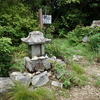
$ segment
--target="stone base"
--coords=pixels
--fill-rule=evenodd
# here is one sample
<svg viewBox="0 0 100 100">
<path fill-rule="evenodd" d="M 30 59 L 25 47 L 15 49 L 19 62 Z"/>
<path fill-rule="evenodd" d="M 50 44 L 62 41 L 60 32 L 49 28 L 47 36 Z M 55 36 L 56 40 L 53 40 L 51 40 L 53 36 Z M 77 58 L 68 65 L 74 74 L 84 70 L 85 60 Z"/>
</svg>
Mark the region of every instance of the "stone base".
<svg viewBox="0 0 100 100">
<path fill-rule="evenodd" d="M 29 72 L 40 71 L 45 71 L 43 70 L 51 68 L 51 63 L 50 65 L 49 59 L 42 59 L 32 60 L 28 57 L 23 58 L 25 59 L 25 67 Z"/>
</svg>

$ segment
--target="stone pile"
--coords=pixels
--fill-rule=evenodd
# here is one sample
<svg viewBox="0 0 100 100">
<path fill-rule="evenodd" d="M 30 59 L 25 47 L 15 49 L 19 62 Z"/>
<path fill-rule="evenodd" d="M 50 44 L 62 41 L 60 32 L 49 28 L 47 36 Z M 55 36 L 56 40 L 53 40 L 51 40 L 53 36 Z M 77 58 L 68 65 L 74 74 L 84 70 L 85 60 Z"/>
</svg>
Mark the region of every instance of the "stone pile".
<svg viewBox="0 0 100 100">
<path fill-rule="evenodd" d="M 26 72 L 23 73 L 19 72 L 13 72 L 10 74 L 10 78 L 14 81 L 19 81 L 25 85 L 31 86 L 29 85 L 31 84 L 35 87 L 41 86 L 47 83 L 49 80 L 48 76 L 47 71 L 45 71 L 41 73 L 40 72 L 34 73 L 33 74 Z"/>
<path fill-rule="evenodd" d="M 51 64 L 50 63 L 49 58 L 43 56 L 39 57 L 35 56 L 30 59 L 29 57 L 27 57 L 23 58 L 25 59 L 25 68 L 30 72 L 39 71 L 43 71 L 47 69 L 50 69 L 51 68 Z"/>
<path fill-rule="evenodd" d="M 63 65 L 66 66 L 66 64 L 64 63 L 65 62 L 59 59 L 56 59 L 56 57 L 54 57 L 46 59 L 48 60 L 46 63 L 48 63 L 49 62 L 50 63 L 49 67 L 47 67 L 44 61 L 44 65 L 46 66 L 45 69 L 44 71 L 44 68 L 40 70 L 40 67 L 36 69 L 38 70 L 33 72 L 34 73 L 26 72 L 23 73 L 19 72 L 12 72 L 10 75 L 10 77 L 14 83 L 14 81 L 19 81 L 24 84 L 29 86 L 30 84 L 34 86 L 35 87 L 41 86 L 45 84 L 49 81 L 49 77 L 53 75 L 51 74 L 50 73 L 51 63 L 50 62 L 55 63 L 58 63 Z M 30 65 L 27 65 L 27 69 L 30 69 L 31 68 Z M 49 68 L 49 72 L 48 70 Z"/>
</svg>

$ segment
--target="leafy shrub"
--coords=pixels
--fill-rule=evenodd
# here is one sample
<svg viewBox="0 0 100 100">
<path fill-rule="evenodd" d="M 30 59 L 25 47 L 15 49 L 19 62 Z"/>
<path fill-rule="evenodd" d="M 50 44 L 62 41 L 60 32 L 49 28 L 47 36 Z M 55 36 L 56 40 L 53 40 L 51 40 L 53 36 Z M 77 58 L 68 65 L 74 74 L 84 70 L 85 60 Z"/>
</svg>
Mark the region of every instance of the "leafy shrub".
<svg viewBox="0 0 100 100">
<path fill-rule="evenodd" d="M 75 28 L 77 24 L 78 25 L 79 25 L 85 22 L 86 18 L 86 14 L 82 13 L 82 11 L 77 9 L 76 7 L 74 10 L 71 6 L 68 11 L 65 13 L 63 13 L 65 14 L 61 16 L 61 19 L 63 23 L 60 24 L 64 25 L 68 30 L 71 30 Z"/>
<path fill-rule="evenodd" d="M 59 80 L 64 84 L 62 85 L 66 88 L 71 88 L 73 86 L 77 86 L 75 85 L 79 86 L 83 86 L 87 84 L 87 81 L 88 79 L 84 74 L 85 71 L 84 70 L 82 67 L 75 63 L 72 64 L 74 65 L 70 64 L 70 66 L 65 66 L 61 64 L 54 62 L 56 63 L 52 63 L 54 67 L 54 71 L 55 70 L 57 74 L 57 78 L 59 78 Z"/>
<path fill-rule="evenodd" d="M 54 64 L 53 62 L 54 70 L 57 72 L 58 76 L 58 77 L 63 84 L 64 87 L 66 88 L 70 88 L 72 86 L 72 82 L 74 78 L 73 77 L 70 73 L 66 68 L 66 66 L 60 64 L 55 62 Z"/>
<path fill-rule="evenodd" d="M 71 44 L 74 45 L 82 42 L 83 37 L 87 35 L 89 37 L 96 34 L 100 32 L 100 28 L 99 27 L 95 28 L 90 28 L 89 26 L 85 27 L 81 26 L 78 25 L 75 29 L 69 32 L 67 36 L 66 36 Z"/>
<path fill-rule="evenodd" d="M 20 37 L 21 38 L 22 38 L 26 36 L 27 36 L 27 34 L 31 31 L 35 30 L 38 26 L 37 19 L 35 18 L 37 18 L 36 14 L 37 13 L 33 14 L 32 13 L 29 9 L 29 8 L 25 6 L 21 3 L 14 2 L 16 3 L 14 4 L 10 3 L 9 4 L 10 0 L 6 1 L 8 0 L 4 1 L 0 4 L 1 7 L 0 8 L 1 13 L 0 11 L 0 36 L 3 37 L 1 36 L 6 37 L 8 37 L 12 39 L 12 45 L 19 45 L 21 41 Z"/>
<path fill-rule="evenodd" d="M 21 59 L 26 56 L 28 55 L 28 45 L 24 43 L 21 43 L 19 46 L 15 47 L 14 48 L 13 59 Z"/>
<path fill-rule="evenodd" d="M 61 55 L 60 49 L 56 44 L 50 43 L 52 44 L 46 44 L 45 47 L 46 51 L 45 49 L 46 53 L 47 54 L 51 57 L 52 56 L 60 57 L 58 56 Z"/>
<path fill-rule="evenodd" d="M 33 90 L 29 90 L 29 87 L 19 82 L 15 82 L 15 85 L 12 85 L 8 92 L 4 97 L 3 100 L 55 100 L 55 96 L 54 95 L 49 89 L 41 87 L 42 88 L 37 88 L 32 91 Z"/>
<path fill-rule="evenodd" d="M 12 55 L 11 55 L 13 51 L 13 49 L 10 45 L 11 43 L 11 39 L 9 38 L 4 37 L 0 38 L 0 76 L 8 76 L 8 71 L 11 65 Z"/>
<path fill-rule="evenodd" d="M 24 59 L 15 59 L 12 63 L 12 65 L 9 70 L 10 71 L 12 72 L 13 70 L 17 70 L 21 72 L 23 72 L 25 70 L 24 65 Z"/>
<path fill-rule="evenodd" d="M 55 27 L 51 25 L 50 26 L 46 26 L 42 28 L 42 32 L 43 32 L 45 37 L 48 38 L 52 39 L 53 38 L 53 34 L 51 34 L 55 31 Z"/>
<path fill-rule="evenodd" d="M 89 41 L 91 50 L 93 51 L 97 51 L 97 53 L 100 49 L 100 33 L 96 33 L 98 34 L 95 34 L 91 36 L 90 35 Z"/>
</svg>

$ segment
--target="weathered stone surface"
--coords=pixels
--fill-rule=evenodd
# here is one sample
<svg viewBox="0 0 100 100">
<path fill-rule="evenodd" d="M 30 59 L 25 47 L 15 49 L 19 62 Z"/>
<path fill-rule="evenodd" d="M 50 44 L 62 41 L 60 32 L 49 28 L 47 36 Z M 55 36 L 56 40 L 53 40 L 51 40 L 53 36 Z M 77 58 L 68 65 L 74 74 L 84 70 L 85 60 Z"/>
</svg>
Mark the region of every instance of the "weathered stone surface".
<svg viewBox="0 0 100 100">
<path fill-rule="evenodd" d="M 7 90 L 11 87 L 9 86 L 14 84 L 13 83 L 11 79 L 9 78 L 11 77 L 0 77 L 0 100 L 2 100 L 3 95 L 7 92 L 9 91 Z"/>
<path fill-rule="evenodd" d="M 30 61 L 32 60 L 28 57 L 23 58 L 25 59 L 25 68 L 30 72 L 34 72 L 35 65 L 35 61 Z"/>
<path fill-rule="evenodd" d="M 66 63 L 60 59 L 56 59 L 56 57 L 54 56 L 50 58 L 47 59 L 50 61 L 52 62 L 50 63 L 55 63 L 53 62 L 64 65 L 65 67 L 66 65 Z"/>
<path fill-rule="evenodd" d="M 81 40 L 86 43 L 87 41 L 88 43 L 88 36 L 87 35 Z"/>
<path fill-rule="evenodd" d="M 38 71 L 44 71 L 45 67 L 44 66 L 43 60 L 39 60 L 35 61 L 35 70 Z"/>
<path fill-rule="evenodd" d="M 30 72 L 39 71 L 45 71 L 43 70 L 51 68 L 51 65 L 49 59 L 43 59 L 46 57 L 39 57 L 39 59 L 37 59 L 37 57 L 34 58 L 35 60 L 32 59 L 32 61 L 29 57 L 25 57 L 25 65 L 26 69 Z"/>
<path fill-rule="evenodd" d="M 94 20 L 91 25 L 90 28 L 94 28 L 94 26 L 99 26 L 100 28 L 100 20 Z"/>
<path fill-rule="evenodd" d="M 42 43 L 49 42 L 52 40 L 50 39 L 44 38 L 44 36 L 42 32 L 38 31 L 34 31 L 30 32 L 28 37 L 26 38 L 21 38 L 22 41 L 29 44 L 30 45 L 34 44 L 38 44 Z"/>
<path fill-rule="evenodd" d="M 37 87 L 40 86 L 41 86 L 47 83 L 49 80 L 47 73 L 47 71 L 46 71 L 42 73 L 33 77 L 32 80 L 32 85 Z"/>
<path fill-rule="evenodd" d="M 56 62 L 64 66 L 66 66 L 66 63 L 60 59 L 56 59 Z"/>
<path fill-rule="evenodd" d="M 59 87 L 61 87 L 62 89 L 63 85 L 63 84 L 57 81 L 52 81 L 51 85 Z"/>
<path fill-rule="evenodd" d="M 33 72 L 33 74 L 26 72 L 23 73 L 24 76 L 32 78 L 35 74 Z"/>
<path fill-rule="evenodd" d="M 77 61 L 83 57 L 79 55 L 73 55 L 73 59 L 71 60 L 76 61 Z"/>
<path fill-rule="evenodd" d="M 19 81 L 25 85 L 28 85 L 29 86 L 31 81 L 31 77 L 27 76 L 24 76 L 22 73 L 18 72 L 14 72 L 10 74 L 10 78 L 14 81 Z"/>
<path fill-rule="evenodd" d="M 50 42 L 52 40 L 50 39 L 45 38 L 42 32 L 38 31 L 32 31 L 34 32 L 30 32 L 28 37 L 24 38 L 21 38 L 22 41 L 28 44 L 28 53 L 30 58 L 32 58 L 34 56 L 43 56 L 45 53 L 44 47 L 44 43 Z"/>
<path fill-rule="evenodd" d="M 51 64 L 49 60 L 50 59 L 45 59 L 44 61 L 43 59 L 44 68 L 46 69 L 50 69 L 51 68 Z"/>
</svg>

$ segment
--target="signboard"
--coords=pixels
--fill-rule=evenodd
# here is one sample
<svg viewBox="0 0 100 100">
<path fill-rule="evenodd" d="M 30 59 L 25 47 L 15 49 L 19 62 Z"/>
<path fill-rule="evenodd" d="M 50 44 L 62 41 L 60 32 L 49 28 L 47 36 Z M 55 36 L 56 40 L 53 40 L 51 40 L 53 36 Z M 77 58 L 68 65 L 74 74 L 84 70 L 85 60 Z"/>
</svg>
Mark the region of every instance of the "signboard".
<svg viewBox="0 0 100 100">
<path fill-rule="evenodd" d="M 51 24 L 51 22 L 52 16 L 50 15 L 42 15 L 43 20 L 43 24 Z"/>
</svg>

